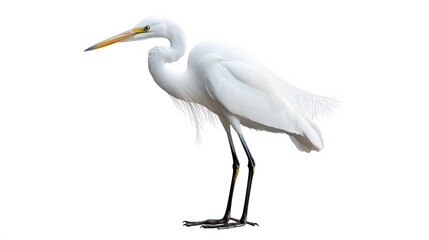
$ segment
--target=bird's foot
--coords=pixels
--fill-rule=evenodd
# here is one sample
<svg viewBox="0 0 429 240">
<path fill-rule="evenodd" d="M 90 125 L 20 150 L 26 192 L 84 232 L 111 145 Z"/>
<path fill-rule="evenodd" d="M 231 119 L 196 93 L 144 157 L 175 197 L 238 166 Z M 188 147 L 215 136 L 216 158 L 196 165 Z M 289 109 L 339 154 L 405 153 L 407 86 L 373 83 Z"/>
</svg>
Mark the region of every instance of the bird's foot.
<svg viewBox="0 0 429 240">
<path fill-rule="evenodd" d="M 227 229 L 245 226 L 247 224 L 253 226 L 260 226 L 256 223 L 246 221 L 242 221 L 238 219 L 234 218 L 223 218 L 221 219 L 210 219 L 202 221 L 183 221 L 183 225 L 188 227 L 192 226 L 196 226 L 200 225 L 202 229 L 203 228 L 212 228 L 223 229 Z M 230 223 L 229 224 L 229 220 L 233 220 L 235 222 Z"/>
</svg>

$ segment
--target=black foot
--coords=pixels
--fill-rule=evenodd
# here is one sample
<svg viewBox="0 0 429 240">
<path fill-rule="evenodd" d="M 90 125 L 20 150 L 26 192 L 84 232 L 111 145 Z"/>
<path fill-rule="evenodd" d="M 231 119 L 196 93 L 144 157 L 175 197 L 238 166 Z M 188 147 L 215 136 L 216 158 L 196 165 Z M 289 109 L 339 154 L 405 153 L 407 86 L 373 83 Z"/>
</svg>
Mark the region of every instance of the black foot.
<svg viewBox="0 0 429 240">
<path fill-rule="evenodd" d="M 247 224 L 253 226 L 260 226 L 256 223 L 245 221 L 243 222 L 235 218 L 230 218 L 229 219 L 223 218 L 221 219 L 210 219 L 202 221 L 194 221 L 196 222 L 190 221 L 186 221 L 182 222 L 184 223 L 183 225 L 188 227 L 201 225 L 201 228 L 208 228 L 227 229 L 241 227 Z M 230 223 L 229 224 L 229 220 L 232 220 L 236 222 Z"/>
</svg>

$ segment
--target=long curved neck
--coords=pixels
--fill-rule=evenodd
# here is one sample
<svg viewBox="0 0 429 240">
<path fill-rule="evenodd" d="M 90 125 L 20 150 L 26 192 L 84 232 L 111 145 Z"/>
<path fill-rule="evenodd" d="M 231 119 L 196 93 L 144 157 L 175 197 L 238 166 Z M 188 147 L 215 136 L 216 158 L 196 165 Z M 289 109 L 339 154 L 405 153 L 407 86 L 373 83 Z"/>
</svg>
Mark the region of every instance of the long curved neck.
<svg viewBox="0 0 429 240">
<path fill-rule="evenodd" d="M 155 82 L 165 91 L 169 94 L 177 98 L 181 99 L 181 93 L 187 89 L 189 85 L 184 76 L 184 73 L 173 73 L 166 69 L 166 64 L 174 62 L 180 59 L 185 53 L 186 49 L 186 45 L 184 37 L 182 32 L 179 28 L 171 29 L 171 32 L 164 37 L 170 41 L 170 47 L 155 47 L 151 49 L 149 53 L 148 64 L 149 70 Z"/>
</svg>

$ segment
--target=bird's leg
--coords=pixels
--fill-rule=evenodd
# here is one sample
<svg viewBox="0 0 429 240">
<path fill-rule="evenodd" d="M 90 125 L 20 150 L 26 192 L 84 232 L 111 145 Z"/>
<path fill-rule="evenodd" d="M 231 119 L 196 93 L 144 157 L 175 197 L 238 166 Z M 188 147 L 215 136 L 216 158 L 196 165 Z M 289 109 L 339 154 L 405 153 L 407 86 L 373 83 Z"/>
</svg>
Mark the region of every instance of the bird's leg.
<svg viewBox="0 0 429 240">
<path fill-rule="evenodd" d="M 224 217 L 222 218 L 225 219 L 227 223 L 228 222 L 230 218 L 230 214 L 231 210 L 233 196 L 235 185 L 236 180 L 239 172 L 240 166 L 240 164 L 236 155 L 236 154 L 232 138 L 230 132 L 228 135 L 228 138 L 232 155 L 233 161 L 233 172 L 232 177 L 229 194 L 228 199 L 227 206 Z"/>
<path fill-rule="evenodd" d="M 247 186 L 246 191 L 245 201 L 242 216 L 239 222 L 246 223 L 247 223 L 254 226 L 259 224 L 255 223 L 251 223 L 247 222 L 247 217 L 249 201 L 252 183 L 255 167 L 255 162 L 246 143 L 242 134 L 239 134 L 240 139 L 244 149 L 248 158 L 248 166 L 249 170 Z"/>
<path fill-rule="evenodd" d="M 184 221 L 184 225 L 186 226 L 207 225 L 218 225 L 225 224 L 229 222 L 229 220 L 233 220 L 237 222 L 240 220 L 233 218 L 230 217 L 231 208 L 232 204 L 233 194 L 235 186 L 236 179 L 238 175 L 240 166 L 235 150 L 232 138 L 230 132 L 227 132 L 230 148 L 232 154 L 233 162 L 233 171 L 228 200 L 226 210 L 223 218 L 219 219 L 210 219 L 202 221 L 194 221 L 196 222 L 188 221 Z"/>
<path fill-rule="evenodd" d="M 209 224 L 211 225 L 203 224 L 202 227 L 205 228 L 211 228 L 226 229 L 244 226 L 244 225 L 248 224 L 254 226 L 258 226 L 258 224 L 257 223 L 249 222 L 247 220 L 248 208 L 252 182 L 255 168 L 255 162 L 246 143 L 242 134 L 239 134 L 239 137 L 248 158 L 248 165 L 249 171 L 246 192 L 245 201 L 242 216 L 240 220 L 232 218 L 229 219 L 236 221 L 232 223 L 213 224 L 215 225 Z M 228 212 L 228 207 L 227 209 L 227 214 Z M 231 193 L 230 196 L 232 198 Z M 235 179 L 232 180 L 235 181 Z"/>
</svg>

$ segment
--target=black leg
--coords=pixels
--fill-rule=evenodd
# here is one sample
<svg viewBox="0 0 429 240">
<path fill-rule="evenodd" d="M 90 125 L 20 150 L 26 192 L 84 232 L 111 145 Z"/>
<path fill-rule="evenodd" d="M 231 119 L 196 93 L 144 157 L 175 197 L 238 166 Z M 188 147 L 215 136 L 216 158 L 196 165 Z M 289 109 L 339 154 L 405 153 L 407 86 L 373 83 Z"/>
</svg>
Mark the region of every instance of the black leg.
<svg viewBox="0 0 429 240">
<path fill-rule="evenodd" d="M 207 228 L 211 228 L 226 229 L 230 228 L 241 227 L 247 224 L 254 226 L 260 226 L 256 223 L 250 222 L 247 221 L 247 212 L 249 207 L 250 191 L 252 187 L 253 175 L 255 172 L 255 161 L 250 153 L 249 146 L 248 148 L 246 142 L 244 139 L 243 135 L 239 134 L 238 135 L 239 137 L 247 156 L 248 161 L 249 173 L 247 180 L 246 196 L 244 200 L 243 214 L 241 216 L 240 220 L 234 219 L 232 219 L 236 221 L 233 223 L 228 223 L 220 225 L 204 225 L 201 227 Z"/>
<path fill-rule="evenodd" d="M 243 136 L 240 134 L 239 136 L 244 149 L 248 158 L 248 166 L 249 170 L 247 186 L 246 191 L 245 201 L 242 216 L 239 222 L 246 223 L 247 221 L 247 217 L 250 195 L 252 183 L 255 167 L 255 162 L 245 141 Z"/>
<path fill-rule="evenodd" d="M 248 158 L 248 165 L 249 171 L 246 192 L 245 201 L 242 216 L 240 220 L 232 218 L 229 219 L 236 221 L 232 223 L 210 224 L 203 224 L 202 227 L 205 228 L 211 228 L 226 229 L 244 226 L 244 225 L 248 224 L 254 226 L 258 226 L 258 224 L 257 223 L 249 222 L 247 220 L 248 209 L 251 189 L 252 183 L 255 167 L 255 162 L 245 141 L 243 136 L 239 133 L 239 137 Z M 232 181 L 235 181 L 234 177 Z M 232 198 L 231 194 L 230 197 Z M 227 210 L 228 212 L 228 207 Z"/>
<path fill-rule="evenodd" d="M 248 164 L 249 172 L 246 191 L 245 201 L 242 216 L 240 219 L 230 217 L 233 194 L 235 186 L 236 179 L 238 175 L 240 166 L 235 150 L 232 138 L 230 132 L 227 131 L 228 138 L 232 155 L 233 161 L 233 172 L 230 189 L 227 206 L 224 217 L 220 219 L 210 219 L 202 221 L 184 221 L 183 225 L 188 227 L 193 226 L 201 225 L 202 228 L 211 228 L 226 229 L 244 226 L 244 225 L 248 224 L 253 226 L 257 226 L 257 223 L 249 222 L 247 221 L 247 217 L 249 201 L 251 188 L 254 172 L 255 166 L 255 162 L 245 141 L 243 136 L 239 133 L 239 137 L 248 158 Z M 230 219 L 234 221 L 233 223 L 229 223 Z"/>
<path fill-rule="evenodd" d="M 232 138 L 230 133 L 229 132 L 227 133 L 231 152 L 232 154 L 233 163 L 232 168 L 233 166 L 233 171 L 229 194 L 228 199 L 226 210 L 223 218 L 219 219 L 210 219 L 202 221 L 184 221 L 184 226 L 209 225 L 214 225 L 225 224 L 229 222 L 229 220 L 239 221 L 238 219 L 232 218 L 230 216 L 231 209 L 233 196 L 235 185 L 236 179 L 238 175 L 240 166 L 235 150 Z"/>
<path fill-rule="evenodd" d="M 228 138 L 233 160 L 233 166 L 232 164 L 233 171 L 230 188 L 227 205 L 225 213 L 223 219 L 225 219 L 227 223 L 228 222 L 230 218 L 230 214 L 231 210 L 233 196 L 235 185 L 236 180 L 239 172 L 240 166 L 240 164 L 236 155 L 236 154 L 232 138 L 230 134 L 228 134 Z"/>
</svg>

